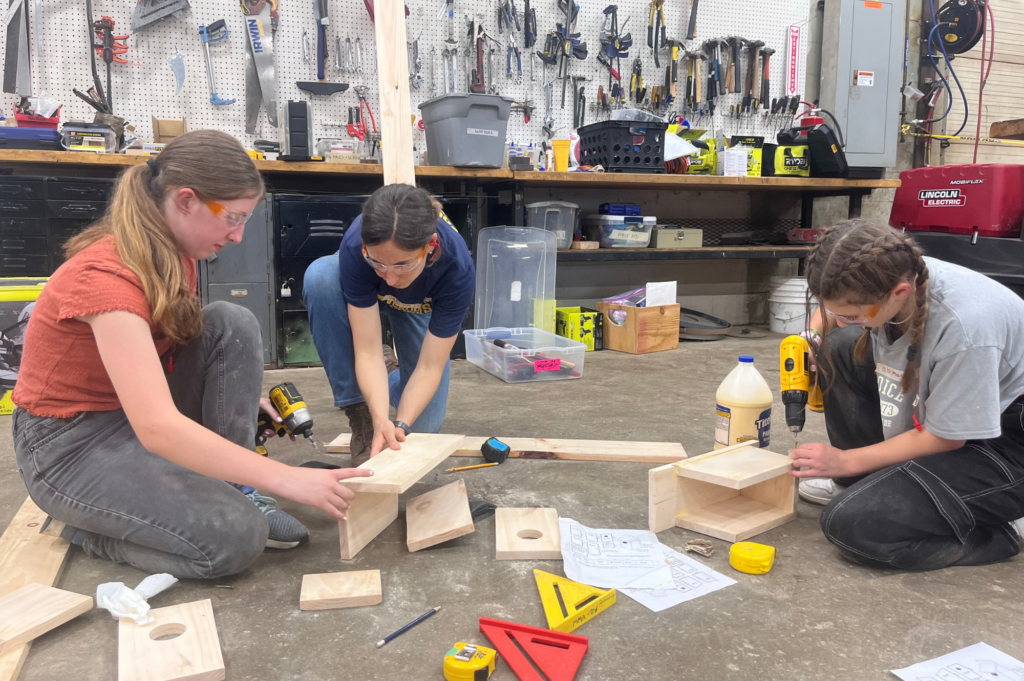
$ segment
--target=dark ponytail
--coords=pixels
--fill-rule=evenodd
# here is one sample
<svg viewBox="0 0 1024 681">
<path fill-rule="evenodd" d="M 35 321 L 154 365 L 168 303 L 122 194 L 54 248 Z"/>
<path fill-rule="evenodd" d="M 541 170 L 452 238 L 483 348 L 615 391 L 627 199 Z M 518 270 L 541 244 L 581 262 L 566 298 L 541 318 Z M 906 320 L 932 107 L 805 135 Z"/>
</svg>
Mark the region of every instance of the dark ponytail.
<svg viewBox="0 0 1024 681">
<path fill-rule="evenodd" d="M 429 243 L 436 231 L 436 224 L 442 213 L 442 206 L 424 190 L 407 184 L 392 184 L 381 188 L 374 192 L 363 206 L 362 216 L 361 235 L 364 245 L 373 246 L 393 240 L 401 250 L 412 251 L 421 249 Z"/>
</svg>

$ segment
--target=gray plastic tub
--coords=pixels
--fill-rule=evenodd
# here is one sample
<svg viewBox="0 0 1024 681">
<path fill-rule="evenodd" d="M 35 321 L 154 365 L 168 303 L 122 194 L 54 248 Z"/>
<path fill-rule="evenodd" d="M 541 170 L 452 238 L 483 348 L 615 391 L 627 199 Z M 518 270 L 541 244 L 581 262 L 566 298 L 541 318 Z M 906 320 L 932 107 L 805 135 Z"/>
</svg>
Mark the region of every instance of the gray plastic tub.
<svg viewBox="0 0 1024 681">
<path fill-rule="evenodd" d="M 505 146 L 508 120 L 514 98 L 497 95 L 462 93 L 452 93 L 437 97 L 419 105 L 425 127 L 429 165 L 486 168 L 502 168 L 505 163 Z"/>
<path fill-rule="evenodd" d="M 580 208 L 576 203 L 558 201 L 547 201 L 526 205 L 527 213 L 527 225 L 555 232 L 558 250 L 570 249 L 575 233 Z"/>
</svg>

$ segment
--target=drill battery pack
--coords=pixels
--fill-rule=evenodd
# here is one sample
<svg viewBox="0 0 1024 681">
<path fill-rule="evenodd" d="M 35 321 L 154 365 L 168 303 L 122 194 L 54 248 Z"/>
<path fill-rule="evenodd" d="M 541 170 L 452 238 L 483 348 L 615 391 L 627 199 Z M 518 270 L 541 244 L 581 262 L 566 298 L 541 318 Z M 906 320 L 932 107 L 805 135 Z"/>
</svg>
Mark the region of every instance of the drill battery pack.
<svg viewBox="0 0 1024 681">
<path fill-rule="evenodd" d="M 809 146 L 804 145 L 792 146 L 786 146 L 768 143 L 764 145 L 762 152 L 762 175 L 766 177 L 774 176 L 791 177 L 811 177 Z"/>
<path fill-rule="evenodd" d="M 828 125 L 822 123 L 814 125 L 794 128 L 778 133 L 777 139 L 779 146 L 807 146 L 810 158 L 810 172 L 812 177 L 843 177 L 848 173 L 849 167 L 845 154 L 835 133 Z"/>
</svg>

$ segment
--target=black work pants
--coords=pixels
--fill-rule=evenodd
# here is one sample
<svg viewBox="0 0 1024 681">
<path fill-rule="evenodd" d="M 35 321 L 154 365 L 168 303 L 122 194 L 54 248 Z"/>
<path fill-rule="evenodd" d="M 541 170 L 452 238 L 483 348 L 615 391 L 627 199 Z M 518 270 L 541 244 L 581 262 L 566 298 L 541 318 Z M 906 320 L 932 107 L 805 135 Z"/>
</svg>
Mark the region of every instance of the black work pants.
<svg viewBox="0 0 1024 681">
<path fill-rule="evenodd" d="M 826 538 L 852 560 L 872 567 L 926 571 L 950 566 L 979 565 L 1005 560 L 1020 553 L 1020 538 L 1010 522 L 1024 516 L 1024 399 L 1018 399 L 1002 413 L 1000 437 L 986 440 L 971 440 L 957 450 L 913 459 L 858 478 L 835 480 L 850 487 L 827 505 L 819 519 Z M 874 362 L 870 352 L 863 363 L 855 361 L 854 346 L 863 329 L 848 327 L 830 332 L 821 360 L 826 425 L 832 446 L 846 450 L 877 444 L 884 440 Z"/>
</svg>

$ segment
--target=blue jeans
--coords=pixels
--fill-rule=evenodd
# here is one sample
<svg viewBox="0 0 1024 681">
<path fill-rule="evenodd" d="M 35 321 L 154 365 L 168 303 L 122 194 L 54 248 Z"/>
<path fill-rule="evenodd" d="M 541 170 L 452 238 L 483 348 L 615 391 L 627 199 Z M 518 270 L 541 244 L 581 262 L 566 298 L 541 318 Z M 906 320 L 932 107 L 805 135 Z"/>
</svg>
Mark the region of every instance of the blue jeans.
<svg viewBox="0 0 1024 681">
<path fill-rule="evenodd" d="M 345 296 L 341 286 L 339 255 L 321 257 L 310 265 L 304 276 L 303 299 L 308 312 L 313 340 L 327 374 L 335 399 L 335 406 L 341 408 L 365 401 L 356 378 L 353 338 Z M 401 368 L 389 375 L 390 404 L 397 409 L 403 391 L 416 367 L 431 315 L 402 312 L 385 305 L 382 309 L 390 324 L 397 348 Z M 416 433 L 439 433 L 445 417 L 451 362 L 447 362 L 435 395 L 411 427 Z"/>
</svg>

